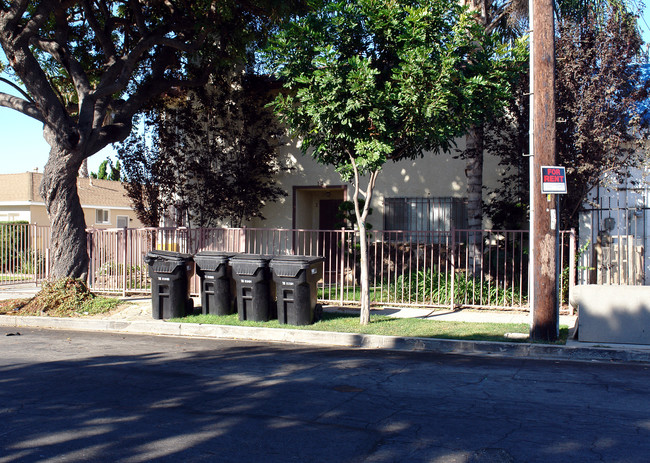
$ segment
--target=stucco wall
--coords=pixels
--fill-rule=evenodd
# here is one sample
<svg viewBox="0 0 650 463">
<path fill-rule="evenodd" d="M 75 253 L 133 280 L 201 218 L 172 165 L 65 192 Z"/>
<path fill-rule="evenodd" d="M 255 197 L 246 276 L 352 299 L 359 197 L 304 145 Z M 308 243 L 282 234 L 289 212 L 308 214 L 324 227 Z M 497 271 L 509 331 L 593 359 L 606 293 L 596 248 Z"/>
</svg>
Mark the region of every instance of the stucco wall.
<svg viewBox="0 0 650 463">
<path fill-rule="evenodd" d="M 83 207 L 85 220 L 87 228 L 95 228 L 100 229 L 117 228 L 117 216 L 129 216 L 129 221 L 128 228 L 140 228 L 144 225 L 137 219 L 135 212 L 131 210 L 104 208 L 99 208 L 100 209 L 109 210 L 108 219 L 108 223 L 101 224 L 96 222 L 96 211 L 98 208 L 94 207 Z"/>
<path fill-rule="evenodd" d="M 0 222 L 12 222 L 25 221 L 29 222 L 31 219 L 31 215 L 28 206 L 0 206 Z"/>
<path fill-rule="evenodd" d="M 372 222 L 375 228 L 381 228 L 383 224 L 383 203 L 385 197 L 466 197 L 467 179 L 465 172 L 466 162 L 455 158 L 453 154 L 426 154 L 423 158 L 386 164 L 377 180 L 372 205 L 374 209 Z M 338 173 L 331 167 L 318 164 L 311 156 L 303 155 L 295 144 L 284 149 L 281 158 L 282 164 L 293 169 L 278 176 L 278 183 L 289 195 L 276 203 L 270 203 L 264 208 L 263 215 L 268 219 L 264 221 L 256 220 L 245 225 L 253 227 L 291 228 L 293 223 L 293 208 L 296 202 L 294 196 L 296 187 L 307 188 L 346 185 L 348 199 L 352 197 L 353 187 L 342 181 Z M 498 159 L 487 154 L 484 161 L 484 183 L 488 190 L 497 186 L 499 172 Z M 305 225 L 309 211 L 297 210 L 296 226 Z M 464 138 L 458 141 L 458 150 L 464 149 Z M 368 181 L 364 179 L 363 186 Z"/>
</svg>

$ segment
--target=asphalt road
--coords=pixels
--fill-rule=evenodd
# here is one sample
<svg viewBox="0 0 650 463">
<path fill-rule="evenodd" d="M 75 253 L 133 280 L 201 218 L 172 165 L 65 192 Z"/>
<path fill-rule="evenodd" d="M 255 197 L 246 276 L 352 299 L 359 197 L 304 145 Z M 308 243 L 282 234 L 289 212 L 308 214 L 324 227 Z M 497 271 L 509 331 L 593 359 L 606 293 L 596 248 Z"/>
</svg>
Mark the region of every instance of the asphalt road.
<svg viewBox="0 0 650 463">
<path fill-rule="evenodd" d="M 648 462 L 650 458 L 650 365 L 557 362 L 321 348 L 215 340 L 38 330 L 14 329 L 0 328 L 0 462 L 56 461 L 131 462 L 157 461 L 182 462 L 577 462 Z"/>
</svg>

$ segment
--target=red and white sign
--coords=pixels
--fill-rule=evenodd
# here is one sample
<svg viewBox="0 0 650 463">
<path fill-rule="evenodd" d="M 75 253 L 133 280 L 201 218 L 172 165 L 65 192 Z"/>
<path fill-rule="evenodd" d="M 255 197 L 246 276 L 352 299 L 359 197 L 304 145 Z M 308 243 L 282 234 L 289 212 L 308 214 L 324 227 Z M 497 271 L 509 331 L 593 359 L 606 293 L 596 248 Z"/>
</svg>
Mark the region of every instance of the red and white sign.
<svg viewBox="0 0 650 463">
<path fill-rule="evenodd" d="M 542 194 L 566 194 L 567 192 L 565 169 L 564 167 L 554 166 L 541 166 L 541 186 Z"/>
</svg>

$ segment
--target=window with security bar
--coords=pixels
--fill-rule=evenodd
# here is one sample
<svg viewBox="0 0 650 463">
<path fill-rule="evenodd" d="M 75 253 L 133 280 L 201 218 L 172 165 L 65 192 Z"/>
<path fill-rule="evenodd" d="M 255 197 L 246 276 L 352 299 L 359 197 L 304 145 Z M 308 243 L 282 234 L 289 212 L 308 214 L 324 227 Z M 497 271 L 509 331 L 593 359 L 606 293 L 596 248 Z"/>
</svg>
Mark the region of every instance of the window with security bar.
<svg viewBox="0 0 650 463">
<path fill-rule="evenodd" d="M 468 229 L 467 210 L 467 200 L 463 198 L 444 197 L 434 198 L 405 197 L 401 198 L 384 198 L 384 230 L 398 230 L 418 232 L 448 232 L 452 229 Z M 435 234 L 431 234 L 431 239 L 436 242 Z"/>
</svg>

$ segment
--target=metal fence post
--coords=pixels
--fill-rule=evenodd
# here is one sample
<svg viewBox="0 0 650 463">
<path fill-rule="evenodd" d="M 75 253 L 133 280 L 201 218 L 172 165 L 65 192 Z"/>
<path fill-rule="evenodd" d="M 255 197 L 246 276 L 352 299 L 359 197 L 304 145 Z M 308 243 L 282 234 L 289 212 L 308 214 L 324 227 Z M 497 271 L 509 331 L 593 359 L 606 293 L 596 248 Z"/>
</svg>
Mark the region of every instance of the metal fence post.
<svg viewBox="0 0 650 463">
<path fill-rule="evenodd" d="M 246 227 L 244 226 L 239 229 L 239 240 L 238 251 L 241 252 L 246 252 Z"/>
<path fill-rule="evenodd" d="M 451 280 L 450 284 L 451 290 L 450 305 L 450 309 L 453 311 L 455 307 L 455 257 L 456 235 L 456 231 L 454 227 L 450 228 L 451 236 Z"/>
<path fill-rule="evenodd" d="M 122 230 L 123 238 L 123 276 L 122 281 L 123 287 L 122 296 L 126 298 L 127 284 L 127 269 L 128 241 L 127 237 L 128 231 L 127 227 Z"/>
<path fill-rule="evenodd" d="M 573 307 L 571 304 L 574 287 L 576 279 L 576 234 L 575 229 L 572 228 L 570 231 L 569 252 L 569 273 L 568 277 L 569 279 L 568 286 L 569 290 L 568 293 L 568 297 L 569 307 L 572 315 L 574 315 L 573 311 Z"/>
<path fill-rule="evenodd" d="M 340 254 L 340 279 L 341 283 L 340 288 L 340 305 L 344 305 L 343 304 L 344 295 L 343 297 L 344 282 L 344 278 L 346 269 L 345 268 L 345 257 L 344 259 L 345 252 L 345 248 L 346 242 L 344 241 L 348 238 L 345 235 L 345 229 L 342 227 L 340 231 L 341 235 L 340 246 L 338 246 Z"/>
</svg>

